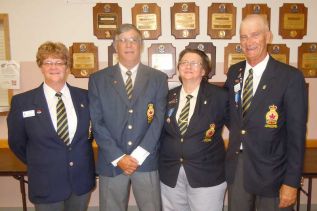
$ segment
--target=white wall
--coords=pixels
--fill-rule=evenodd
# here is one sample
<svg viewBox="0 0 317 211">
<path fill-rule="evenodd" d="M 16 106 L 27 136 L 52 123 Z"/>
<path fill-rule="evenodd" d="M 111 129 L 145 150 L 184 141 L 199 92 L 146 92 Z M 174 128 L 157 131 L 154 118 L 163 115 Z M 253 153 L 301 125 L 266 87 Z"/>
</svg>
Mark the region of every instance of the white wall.
<svg viewBox="0 0 317 211">
<path fill-rule="evenodd" d="M 271 29 L 274 35 L 273 43 L 286 43 L 290 50 L 290 63 L 297 67 L 297 50 L 302 42 L 317 42 L 317 30 L 315 25 L 317 18 L 317 1 L 293 0 L 284 1 L 268 0 L 243 0 L 218 0 L 214 1 L 200 0 L 195 1 L 200 10 L 200 34 L 194 39 L 176 39 L 171 35 L 170 8 L 176 2 L 182 1 L 166 0 L 155 1 L 141 0 L 134 1 L 120 0 L 112 0 L 111 3 L 117 3 L 122 7 L 123 23 L 127 22 L 132 23 L 131 10 L 135 3 L 145 3 L 156 2 L 161 8 L 162 36 L 157 40 L 145 41 L 145 48 L 142 58 L 143 63 L 147 64 L 147 48 L 153 43 L 172 43 L 176 48 L 176 55 L 190 42 L 212 42 L 216 47 L 216 58 L 217 62 L 216 67 L 216 74 L 212 81 L 224 81 L 227 77 L 223 74 L 224 48 L 229 43 L 239 42 L 238 31 L 239 26 L 242 15 L 242 8 L 248 3 L 267 3 L 271 10 Z M 107 1 L 87 0 L 76 0 L 80 3 L 70 3 L 65 0 L 0 0 L 0 13 L 9 13 L 11 54 L 12 58 L 21 63 L 21 89 L 13 92 L 20 93 L 38 86 L 43 79 L 35 63 L 35 55 L 39 45 L 48 40 L 64 42 L 66 46 L 71 46 L 73 42 L 93 42 L 99 49 L 99 54 L 100 68 L 107 66 L 107 47 L 112 44 L 110 40 L 98 40 L 93 34 L 93 22 L 92 9 L 97 2 L 105 2 Z M 207 33 L 207 9 L 213 2 L 226 2 L 233 3 L 237 8 L 237 28 L 236 35 L 230 40 L 211 40 Z M 279 7 L 282 7 L 283 2 L 292 3 L 304 3 L 308 10 L 308 16 L 307 35 L 301 40 L 283 40 L 278 34 Z M 0 178 L 0 206 L 20 206 L 19 200 L 20 194 L 16 182 L 10 178 Z M 317 116 L 317 82 L 315 78 L 306 80 L 309 84 L 310 117 L 309 118 L 307 139 L 317 139 L 317 122 L 312 118 Z M 7 139 L 7 129 L 5 117 L 0 117 L 0 139 Z M 87 88 L 87 79 L 76 79 L 70 75 L 69 82 L 76 86 Z M 91 205 L 96 205 L 98 201 L 96 190 L 92 198 Z M 313 203 L 317 203 L 317 197 L 314 197 Z M 184 0 L 181 2 L 194 2 L 192 1 Z M 227 132 L 223 135 L 227 138 Z M 314 187 L 317 187 L 315 182 Z"/>
</svg>

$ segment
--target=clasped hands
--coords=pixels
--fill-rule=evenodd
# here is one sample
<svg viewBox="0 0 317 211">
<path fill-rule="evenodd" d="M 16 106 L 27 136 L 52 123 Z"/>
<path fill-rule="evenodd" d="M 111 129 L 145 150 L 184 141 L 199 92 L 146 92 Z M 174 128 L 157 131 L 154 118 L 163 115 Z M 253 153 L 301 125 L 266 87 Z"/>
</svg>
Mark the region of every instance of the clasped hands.
<svg viewBox="0 0 317 211">
<path fill-rule="evenodd" d="M 117 164 L 119 168 L 121 168 L 126 175 L 132 175 L 137 169 L 139 165 L 137 160 L 133 157 L 129 155 L 124 155 L 119 161 Z"/>
</svg>

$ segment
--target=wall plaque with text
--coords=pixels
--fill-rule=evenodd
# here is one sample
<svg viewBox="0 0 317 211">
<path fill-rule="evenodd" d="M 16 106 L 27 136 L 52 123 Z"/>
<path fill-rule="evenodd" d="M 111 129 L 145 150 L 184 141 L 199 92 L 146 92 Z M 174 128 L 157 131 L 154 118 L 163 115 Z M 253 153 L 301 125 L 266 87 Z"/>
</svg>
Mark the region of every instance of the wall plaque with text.
<svg viewBox="0 0 317 211">
<path fill-rule="evenodd" d="M 247 15 L 254 14 L 258 14 L 264 16 L 268 21 L 268 23 L 270 28 L 271 13 L 271 9 L 266 5 L 268 4 L 246 4 L 246 8 L 245 6 L 242 10 L 242 19 L 244 19 Z"/>
<path fill-rule="evenodd" d="M 312 78 L 316 78 L 317 76 L 317 43 L 302 43 L 302 45 L 298 47 L 298 67 L 303 73 L 305 77 Z"/>
<path fill-rule="evenodd" d="M 289 60 L 290 50 L 286 45 L 287 44 L 268 44 L 267 49 L 268 47 L 268 53 L 275 59 L 283 63 L 288 64 L 289 64 Z"/>
<path fill-rule="evenodd" d="M 224 59 L 224 74 L 227 74 L 228 70 L 230 66 L 239 62 L 245 60 L 245 56 L 242 50 L 240 43 L 230 43 L 225 47 L 224 52 L 225 56 Z"/>
</svg>

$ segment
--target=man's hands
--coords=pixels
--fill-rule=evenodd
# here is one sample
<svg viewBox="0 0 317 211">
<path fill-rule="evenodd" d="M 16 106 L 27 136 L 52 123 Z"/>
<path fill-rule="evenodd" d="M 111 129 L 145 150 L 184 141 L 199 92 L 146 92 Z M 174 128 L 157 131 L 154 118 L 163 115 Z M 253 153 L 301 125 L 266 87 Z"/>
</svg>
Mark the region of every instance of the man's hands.
<svg viewBox="0 0 317 211">
<path fill-rule="evenodd" d="M 280 198 L 279 208 L 283 208 L 288 207 L 294 204 L 295 204 L 297 196 L 297 188 L 296 188 L 283 184 L 280 189 L 279 199 Z"/>
<path fill-rule="evenodd" d="M 129 155 L 126 155 L 122 157 L 117 164 L 119 168 L 121 168 L 124 172 L 124 173 L 128 175 L 132 175 L 135 172 L 139 165 L 138 166 L 138 161 L 136 159 Z"/>
</svg>

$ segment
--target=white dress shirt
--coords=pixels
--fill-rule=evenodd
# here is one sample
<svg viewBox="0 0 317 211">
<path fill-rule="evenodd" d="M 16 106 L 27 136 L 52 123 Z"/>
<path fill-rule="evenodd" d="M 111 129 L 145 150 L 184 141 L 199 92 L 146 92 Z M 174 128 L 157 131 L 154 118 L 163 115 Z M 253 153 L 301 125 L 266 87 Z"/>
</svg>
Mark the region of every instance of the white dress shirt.
<svg viewBox="0 0 317 211">
<path fill-rule="evenodd" d="M 65 106 L 67 117 L 69 133 L 70 144 L 71 143 L 75 134 L 77 127 L 77 117 L 76 113 L 70 93 L 69 89 L 66 84 L 65 84 L 61 91 L 62 95 L 61 97 Z M 57 132 L 57 122 L 56 107 L 58 100 L 59 99 L 55 96 L 56 92 L 56 91 L 50 87 L 45 83 L 43 85 L 44 93 L 48 106 L 51 119 L 54 127 Z"/>
</svg>

